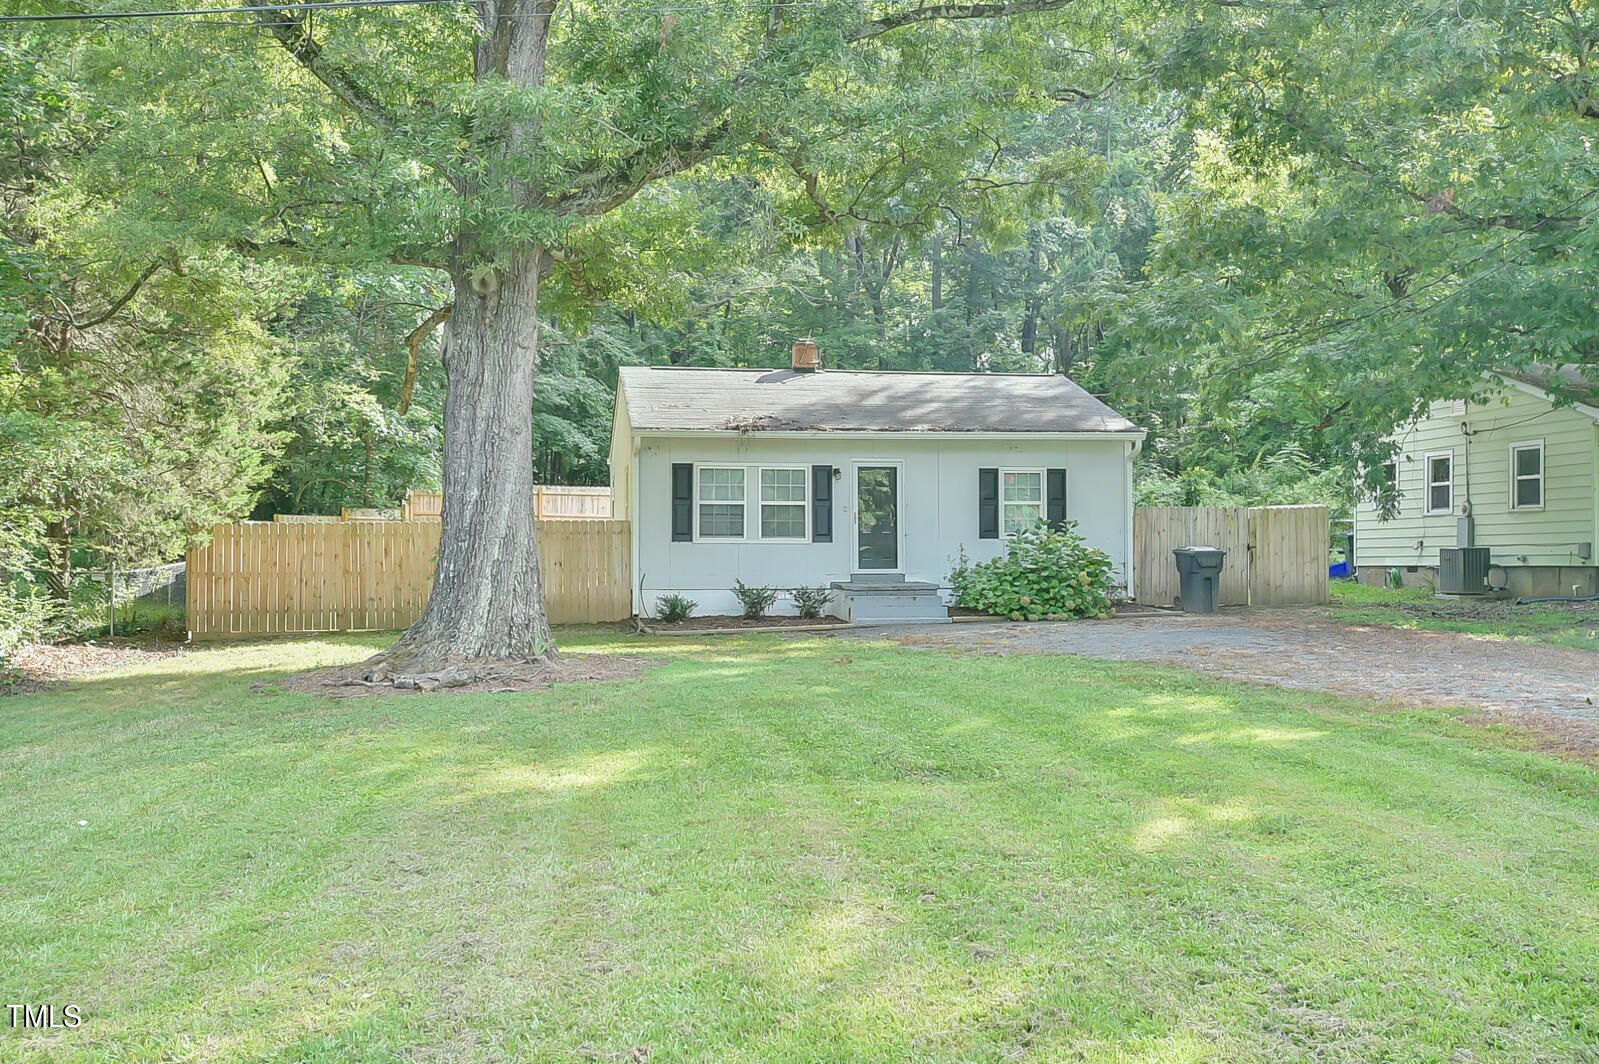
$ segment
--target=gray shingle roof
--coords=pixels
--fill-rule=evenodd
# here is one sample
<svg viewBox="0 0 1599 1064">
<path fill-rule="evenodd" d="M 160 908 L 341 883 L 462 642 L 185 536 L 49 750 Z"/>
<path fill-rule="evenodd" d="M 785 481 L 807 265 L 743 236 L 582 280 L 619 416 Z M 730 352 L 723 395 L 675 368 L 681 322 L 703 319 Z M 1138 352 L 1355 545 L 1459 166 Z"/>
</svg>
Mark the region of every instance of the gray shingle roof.
<svg viewBox="0 0 1599 1064">
<path fill-rule="evenodd" d="M 976 374 L 829 370 L 809 373 L 781 370 L 666 367 L 623 367 L 619 375 L 629 417 L 635 431 L 825 431 L 858 432 L 940 431 L 955 432 L 1139 432 L 1133 424 L 1062 375 L 1047 374 Z"/>
<path fill-rule="evenodd" d="M 1558 365 L 1534 363 L 1524 369 L 1503 371 L 1502 375 L 1530 384 L 1558 397 L 1593 406 L 1599 406 L 1599 367 L 1585 366 L 1572 364 Z"/>
</svg>

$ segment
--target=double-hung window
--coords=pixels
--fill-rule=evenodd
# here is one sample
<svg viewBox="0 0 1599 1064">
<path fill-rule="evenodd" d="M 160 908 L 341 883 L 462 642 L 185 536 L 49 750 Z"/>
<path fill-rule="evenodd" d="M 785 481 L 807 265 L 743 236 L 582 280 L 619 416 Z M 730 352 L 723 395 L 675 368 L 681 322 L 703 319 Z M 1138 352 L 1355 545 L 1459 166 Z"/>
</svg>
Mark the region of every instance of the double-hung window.
<svg viewBox="0 0 1599 1064">
<path fill-rule="evenodd" d="M 759 468 L 760 502 L 760 538 L 802 540 L 807 538 L 807 487 L 808 469 L 801 467 L 789 468 Z"/>
<path fill-rule="evenodd" d="M 1512 444 L 1510 448 L 1511 509 L 1541 509 L 1544 504 L 1544 449 L 1543 440 Z"/>
<path fill-rule="evenodd" d="M 1043 470 L 1001 470 L 1002 534 L 1007 537 L 1015 534 L 1032 521 L 1044 517 Z"/>
<path fill-rule="evenodd" d="M 1453 508 L 1453 451 L 1428 453 L 1424 458 L 1424 470 L 1426 481 L 1426 513 L 1431 514 L 1450 513 Z"/>
<path fill-rule="evenodd" d="M 741 539 L 745 537 L 746 470 L 742 467 L 719 467 L 703 466 L 698 469 L 698 523 L 699 537 L 703 539 Z"/>
<path fill-rule="evenodd" d="M 809 468 L 803 467 L 714 466 L 697 466 L 696 478 L 697 538 L 703 540 L 741 540 L 806 541 L 809 535 Z"/>
</svg>

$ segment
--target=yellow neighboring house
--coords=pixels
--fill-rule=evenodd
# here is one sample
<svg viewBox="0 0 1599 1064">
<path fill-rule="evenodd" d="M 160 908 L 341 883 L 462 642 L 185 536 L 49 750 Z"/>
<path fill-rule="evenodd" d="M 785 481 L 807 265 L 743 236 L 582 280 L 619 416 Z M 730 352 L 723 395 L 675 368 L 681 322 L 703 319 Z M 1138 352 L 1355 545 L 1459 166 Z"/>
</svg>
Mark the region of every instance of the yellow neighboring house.
<svg viewBox="0 0 1599 1064">
<path fill-rule="evenodd" d="M 1369 500 L 1357 508 L 1355 562 L 1361 582 L 1384 583 L 1396 568 L 1408 584 L 1438 581 L 1441 548 L 1487 547 L 1492 568 L 1488 583 L 1523 597 L 1599 595 L 1599 564 L 1594 557 L 1599 534 L 1599 384 L 1573 367 L 1546 367 L 1532 372 L 1492 376 L 1489 395 L 1478 402 L 1435 402 L 1427 415 L 1395 434 L 1399 452 L 1385 474 L 1396 481 L 1401 497 L 1398 513 L 1386 520 Z M 1561 404 L 1556 394 L 1581 400 Z"/>
</svg>

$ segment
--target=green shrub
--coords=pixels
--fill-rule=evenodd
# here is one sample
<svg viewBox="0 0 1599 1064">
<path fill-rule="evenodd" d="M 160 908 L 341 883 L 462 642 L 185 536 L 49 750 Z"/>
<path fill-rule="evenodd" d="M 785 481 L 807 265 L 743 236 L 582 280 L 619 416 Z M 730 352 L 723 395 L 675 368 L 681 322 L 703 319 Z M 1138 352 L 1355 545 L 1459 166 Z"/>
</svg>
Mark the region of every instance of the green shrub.
<svg viewBox="0 0 1599 1064">
<path fill-rule="evenodd" d="M 1091 616 L 1109 616 L 1112 610 L 1113 570 L 1110 558 L 1102 551 L 1089 547 L 1072 522 L 1057 530 L 1039 520 L 1019 531 L 1009 542 L 1005 556 L 971 566 L 963 552 L 950 576 L 957 605 L 982 612 L 1008 616 L 1015 620 L 1070 619 Z"/>
<path fill-rule="evenodd" d="M 5 667 L 16 650 L 38 639 L 48 627 L 51 603 L 41 587 L 28 578 L 27 574 L 14 574 L 8 579 L 0 579 L 0 670 Z"/>
<path fill-rule="evenodd" d="M 679 594 L 669 594 L 658 598 L 656 602 L 657 613 L 660 620 L 667 623 L 673 623 L 685 620 L 692 616 L 699 606 L 697 602 Z"/>
<path fill-rule="evenodd" d="M 765 587 L 753 587 L 746 585 L 740 580 L 736 580 L 732 590 L 743 610 L 743 616 L 748 619 L 759 619 L 765 616 L 776 601 L 778 593 L 775 588 Z"/>
<path fill-rule="evenodd" d="M 791 594 L 800 618 L 818 618 L 833 599 L 833 590 L 825 585 L 817 587 L 800 587 L 792 590 Z"/>
</svg>

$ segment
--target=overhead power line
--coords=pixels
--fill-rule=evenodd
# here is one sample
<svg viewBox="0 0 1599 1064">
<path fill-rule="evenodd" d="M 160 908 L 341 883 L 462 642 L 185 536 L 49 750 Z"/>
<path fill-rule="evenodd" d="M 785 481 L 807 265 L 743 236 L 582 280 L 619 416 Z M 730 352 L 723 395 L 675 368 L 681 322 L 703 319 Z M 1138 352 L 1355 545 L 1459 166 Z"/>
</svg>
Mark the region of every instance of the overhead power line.
<svg viewBox="0 0 1599 1064">
<path fill-rule="evenodd" d="M 474 0 L 314 0 L 307 2 L 196 9 L 177 9 L 59 13 L 55 14 L 0 16 L 0 24 L 33 24 L 95 22 L 221 15 L 239 15 L 305 12 L 334 9 L 351 9 L 408 6 L 470 6 Z M 606 4 L 608 9 L 626 13 L 688 12 L 706 10 L 703 5 L 667 6 L 624 4 L 618 8 Z M 781 6 L 787 8 L 810 7 L 832 7 L 855 3 L 857 0 L 784 0 Z M 541 13 L 523 13 L 505 16 L 509 18 L 538 18 L 549 17 Z"/>
<path fill-rule="evenodd" d="M 269 13 L 371 7 L 422 6 L 443 4 L 460 6 L 472 0 L 317 0 L 311 2 L 198 9 L 177 9 L 142 11 L 80 12 L 43 15 L 0 16 L 0 24 L 23 23 L 47 23 L 179 17 L 203 15 Z"/>
</svg>

